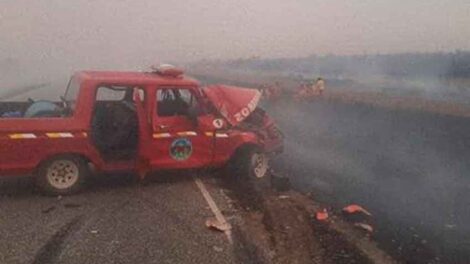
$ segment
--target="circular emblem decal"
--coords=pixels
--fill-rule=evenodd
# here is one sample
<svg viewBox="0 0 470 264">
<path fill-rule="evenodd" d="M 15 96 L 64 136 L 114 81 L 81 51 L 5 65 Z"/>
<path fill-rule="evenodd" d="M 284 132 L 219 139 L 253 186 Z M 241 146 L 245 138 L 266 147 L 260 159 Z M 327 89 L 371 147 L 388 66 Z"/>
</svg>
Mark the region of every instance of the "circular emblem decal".
<svg viewBox="0 0 470 264">
<path fill-rule="evenodd" d="M 186 138 L 178 138 L 180 139 L 175 139 L 172 143 L 170 147 L 170 155 L 174 160 L 181 161 L 187 160 L 191 155 L 192 153 L 192 144 L 190 140 Z"/>
<path fill-rule="evenodd" d="M 213 122 L 213 126 L 217 129 L 221 129 L 223 127 L 224 123 L 225 122 L 221 119 L 214 119 Z"/>
</svg>

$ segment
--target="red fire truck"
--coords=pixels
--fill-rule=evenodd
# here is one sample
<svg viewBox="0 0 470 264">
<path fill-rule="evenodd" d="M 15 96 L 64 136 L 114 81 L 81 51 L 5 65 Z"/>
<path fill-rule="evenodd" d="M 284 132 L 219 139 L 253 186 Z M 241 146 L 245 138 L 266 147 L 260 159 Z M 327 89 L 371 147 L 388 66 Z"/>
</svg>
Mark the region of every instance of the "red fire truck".
<svg viewBox="0 0 470 264">
<path fill-rule="evenodd" d="M 261 95 L 257 90 L 223 85 L 200 86 L 197 81 L 187 77 L 177 68 L 165 66 L 148 72 L 84 71 L 73 75 L 60 102 L 45 101 L 11 102 L 0 102 L 0 175 L 34 175 L 37 184 L 44 192 L 52 194 L 71 194 L 81 189 L 91 171 L 104 172 L 131 171 L 144 178 L 147 173 L 155 170 L 203 168 L 208 167 L 218 168 L 230 163 L 242 174 L 252 180 L 264 179 L 268 173 L 268 157 L 273 153 L 282 152 L 282 135 L 273 120 L 257 105 Z"/>
</svg>

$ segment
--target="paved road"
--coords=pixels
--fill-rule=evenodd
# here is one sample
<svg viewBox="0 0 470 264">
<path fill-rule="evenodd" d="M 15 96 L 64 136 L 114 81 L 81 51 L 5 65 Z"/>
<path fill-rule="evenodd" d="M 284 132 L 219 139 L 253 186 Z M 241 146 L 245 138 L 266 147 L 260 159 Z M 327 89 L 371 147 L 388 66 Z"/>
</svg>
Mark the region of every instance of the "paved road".
<svg viewBox="0 0 470 264">
<path fill-rule="evenodd" d="M 129 177 L 105 176 L 94 180 L 90 187 L 81 194 L 62 198 L 41 196 L 33 191 L 30 179 L 0 179 L 0 257 L 0 263 L 32 263 L 36 264 L 55 263 L 232 263 L 247 263 L 250 257 L 245 255 L 240 245 L 231 246 L 223 233 L 208 230 L 205 226 L 206 219 L 214 216 L 191 176 L 170 175 L 157 177 L 146 185 L 133 184 Z M 232 222 L 236 222 L 237 217 L 231 207 L 229 200 L 219 189 L 215 180 L 204 177 L 203 181 L 222 212 Z"/>
</svg>

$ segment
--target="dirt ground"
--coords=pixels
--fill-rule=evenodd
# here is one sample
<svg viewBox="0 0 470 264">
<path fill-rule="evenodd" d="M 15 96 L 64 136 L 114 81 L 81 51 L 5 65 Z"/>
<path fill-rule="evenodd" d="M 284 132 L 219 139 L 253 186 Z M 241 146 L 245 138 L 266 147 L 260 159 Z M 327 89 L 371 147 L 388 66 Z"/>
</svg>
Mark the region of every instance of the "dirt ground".
<svg viewBox="0 0 470 264">
<path fill-rule="evenodd" d="M 368 263 L 396 263 L 385 252 L 378 248 L 366 231 L 359 229 L 343 219 L 340 213 L 333 210 L 329 211 L 329 218 L 325 221 L 318 221 L 315 216 L 317 212 L 326 207 L 316 202 L 310 197 L 291 190 L 286 190 L 285 186 L 280 187 L 275 181 L 279 178 L 275 177 L 273 183 L 275 189 L 266 189 L 256 192 L 248 185 L 231 182 L 226 186 L 229 190 L 229 195 L 236 203 L 236 207 L 241 214 L 243 221 L 235 227 L 238 242 L 246 244 L 251 244 L 252 252 L 261 263 L 327 263 L 337 264 Z"/>
</svg>

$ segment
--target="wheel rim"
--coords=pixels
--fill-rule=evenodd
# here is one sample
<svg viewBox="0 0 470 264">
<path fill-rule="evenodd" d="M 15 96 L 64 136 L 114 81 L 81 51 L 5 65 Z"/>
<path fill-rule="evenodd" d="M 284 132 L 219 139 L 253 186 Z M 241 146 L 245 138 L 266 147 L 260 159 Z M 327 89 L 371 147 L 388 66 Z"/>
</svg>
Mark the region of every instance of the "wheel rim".
<svg viewBox="0 0 470 264">
<path fill-rule="evenodd" d="M 72 161 L 68 160 L 57 160 L 52 162 L 47 170 L 47 177 L 48 181 L 54 188 L 61 189 L 66 189 L 71 187 L 78 181 L 79 175 L 79 169 L 76 163 Z"/>
<path fill-rule="evenodd" d="M 256 178 L 262 178 L 266 175 L 268 168 L 268 161 L 267 156 L 263 153 L 254 153 L 252 157 L 252 166 L 254 174 Z"/>
</svg>

